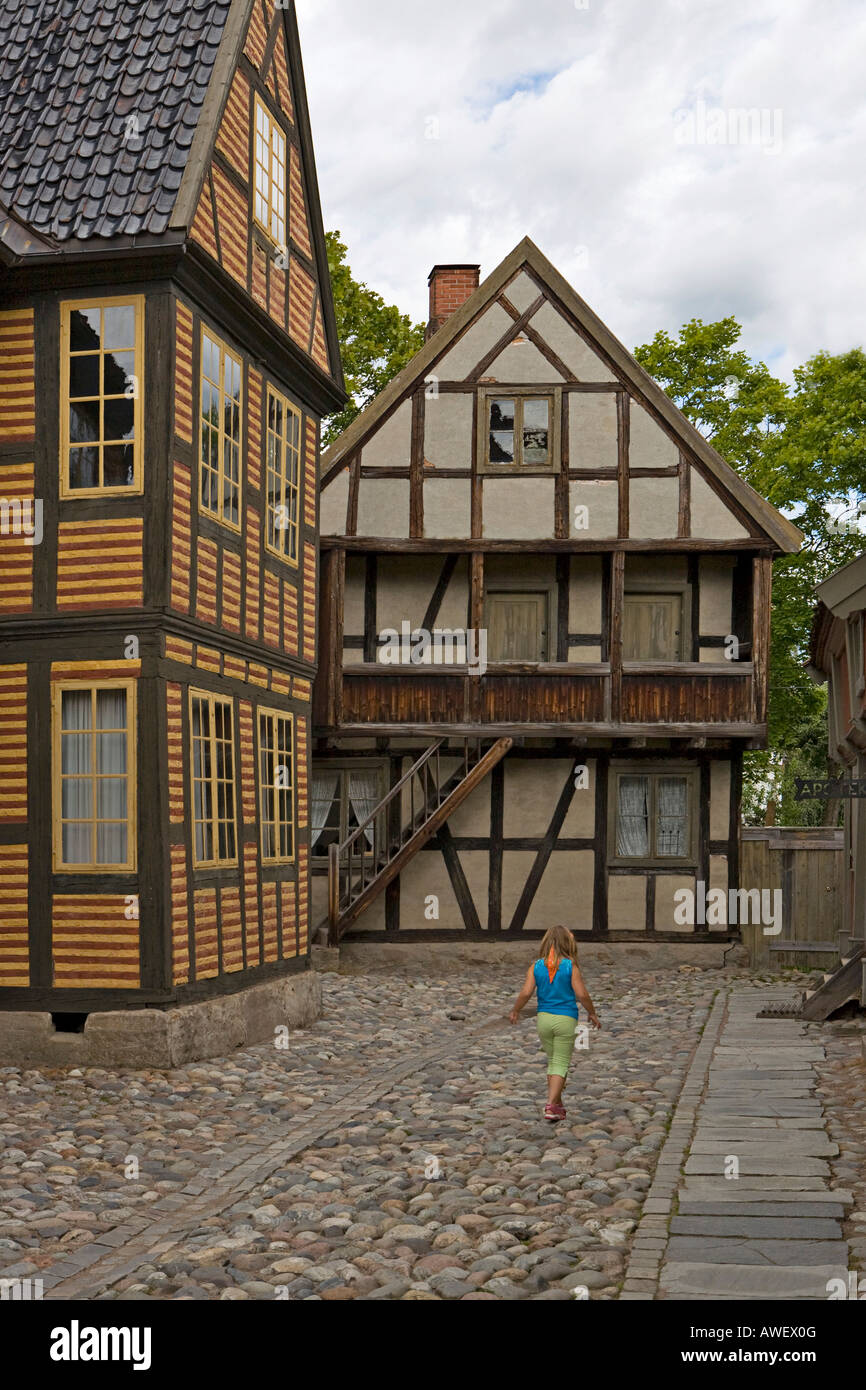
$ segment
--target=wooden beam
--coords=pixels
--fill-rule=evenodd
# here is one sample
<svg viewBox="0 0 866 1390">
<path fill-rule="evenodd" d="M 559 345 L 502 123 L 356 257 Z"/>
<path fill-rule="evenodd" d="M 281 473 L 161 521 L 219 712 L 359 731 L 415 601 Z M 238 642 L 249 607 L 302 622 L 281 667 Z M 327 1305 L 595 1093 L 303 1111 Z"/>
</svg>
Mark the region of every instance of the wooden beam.
<svg viewBox="0 0 866 1390">
<path fill-rule="evenodd" d="M 428 632 L 432 631 L 440 613 L 441 607 L 457 566 L 459 557 L 455 555 L 448 555 L 445 560 L 433 594 L 425 614 L 422 626 L 424 630 Z"/>
<path fill-rule="evenodd" d="M 613 561 L 611 595 L 610 641 L 610 663 L 611 669 L 610 692 L 610 720 L 613 725 L 621 723 L 622 713 L 623 641 L 625 557 L 621 551 L 614 554 Z"/>
<path fill-rule="evenodd" d="M 762 725 L 767 722 L 770 638 L 772 602 L 772 558 L 765 556 L 755 557 L 753 565 L 752 628 L 752 664 L 754 669 L 752 714 L 754 723 Z"/>
<path fill-rule="evenodd" d="M 366 562 L 364 616 L 364 646 L 365 662 L 375 665 L 378 651 L 377 607 L 378 591 L 378 555 L 368 554 Z"/>
<path fill-rule="evenodd" d="M 537 738 L 626 740 L 634 737 L 686 740 L 696 737 L 705 737 L 716 740 L 750 740 L 757 745 L 766 740 L 768 726 L 737 722 L 716 724 L 691 723 L 628 724 L 600 721 L 587 723 L 566 722 L 558 723 L 490 723 L 483 726 L 483 736 L 493 738 Z M 335 727 L 314 729 L 315 737 L 324 738 L 338 736 L 342 739 L 388 737 L 392 738 L 479 737 L 479 723 L 431 723 L 345 723 Z M 345 674 L 351 675 L 351 667 Z"/>
<path fill-rule="evenodd" d="M 546 553 L 648 553 L 656 555 L 745 553 L 773 555 L 780 552 L 773 542 L 752 539 L 722 540 L 711 541 L 688 538 L 672 538 L 664 540 L 619 538 L 606 540 L 568 539 L 497 540 L 485 539 L 479 535 L 471 539 L 423 539 L 380 537 L 361 537 L 350 535 L 322 537 L 322 549 L 345 549 L 351 552 L 375 550 L 381 553 L 414 554 L 473 553 L 537 554 L 541 549 Z M 611 473 L 611 481 L 617 476 Z"/>
<path fill-rule="evenodd" d="M 679 479 L 678 538 L 685 539 L 691 537 L 691 467 L 687 456 L 680 452 L 678 469 Z"/>
<path fill-rule="evenodd" d="M 489 859 L 488 928 L 491 932 L 502 932 L 502 891 L 505 779 L 505 764 L 503 760 L 494 769 L 491 776 L 491 805 Z"/>
<path fill-rule="evenodd" d="M 570 767 L 553 816 L 541 847 L 538 852 L 509 927 L 510 931 L 522 930 L 548 864 L 555 844 L 565 820 L 575 794 L 575 779 L 573 769 Z"/>
<path fill-rule="evenodd" d="M 569 481 L 570 453 L 569 404 L 567 396 L 563 396 L 560 422 L 561 460 L 555 483 L 555 535 L 557 539 L 566 540 L 572 533 L 572 524 Z"/>
<path fill-rule="evenodd" d="M 412 538 L 423 538 L 424 532 L 424 452 L 426 397 L 424 388 L 415 392 L 412 401 L 410 484 L 410 534 Z"/>
<path fill-rule="evenodd" d="M 600 753 L 595 762 L 595 839 L 593 917 L 593 930 L 597 933 L 607 933 L 609 929 L 608 914 L 608 881 L 607 864 L 608 842 L 609 767 L 610 759 L 608 754 Z"/>
<path fill-rule="evenodd" d="M 472 382 L 479 382 L 494 361 L 525 328 L 533 316 L 542 306 L 545 301 L 545 296 L 540 293 L 526 311 L 515 321 L 510 324 L 508 328 L 494 345 L 482 358 L 468 378 Z"/>
<path fill-rule="evenodd" d="M 630 450 L 630 398 L 624 391 L 617 398 L 618 444 L 619 512 L 619 538 L 628 539 L 630 534 L 630 489 L 629 472 Z"/>
</svg>

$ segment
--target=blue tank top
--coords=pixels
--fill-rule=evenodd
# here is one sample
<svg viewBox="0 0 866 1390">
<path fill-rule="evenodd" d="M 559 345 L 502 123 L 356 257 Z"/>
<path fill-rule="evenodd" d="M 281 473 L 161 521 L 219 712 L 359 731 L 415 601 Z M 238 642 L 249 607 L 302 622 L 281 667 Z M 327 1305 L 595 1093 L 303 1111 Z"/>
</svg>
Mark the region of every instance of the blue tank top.
<svg viewBox="0 0 866 1390">
<path fill-rule="evenodd" d="M 537 988 L 538 1012 L 563 1015 L 577 1019 L 579 1015 L 577 1004 L 572 985 L 572 960 L 562 959 L 552 982 L 545 962 L 540 959 L 535 963 L 534 972 Z"/>
</svg>

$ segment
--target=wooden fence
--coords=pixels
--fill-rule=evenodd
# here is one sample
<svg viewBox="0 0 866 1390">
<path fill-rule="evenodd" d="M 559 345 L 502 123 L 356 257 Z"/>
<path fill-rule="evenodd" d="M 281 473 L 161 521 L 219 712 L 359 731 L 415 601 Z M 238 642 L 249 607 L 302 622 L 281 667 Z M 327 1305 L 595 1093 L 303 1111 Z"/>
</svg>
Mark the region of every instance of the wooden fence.
<svg viewBox="0 0 866 1390">
<path fill-rule="evenodd" d="M 789 828 L 779 827 L 743 827 L 741 833 L 740 884 L 744 890 L 781 891 L 781 930 L 775 935 L 766 934 L 765 925 L 740 922 L 743 942 L 748 949 L 754 966 L 833 970 L 839 963 L 839 934 L 844 924 L 844 830 L 827 827 Z"/>
</svg>

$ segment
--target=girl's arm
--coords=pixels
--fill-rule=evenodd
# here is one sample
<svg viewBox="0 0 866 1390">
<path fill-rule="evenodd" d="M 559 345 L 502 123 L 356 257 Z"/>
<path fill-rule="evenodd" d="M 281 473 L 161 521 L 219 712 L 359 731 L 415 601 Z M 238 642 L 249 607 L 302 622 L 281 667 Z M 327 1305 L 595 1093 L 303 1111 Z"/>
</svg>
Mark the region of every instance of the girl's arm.
<svg viewBox="0 0 866 1390">
<path fill-rule="evenodd" d="M 601 1024 L 596 1013 L 594 1005 L 584 982 L 579 968 L 576 962 L 572 962 L 572 985 L 578 1004 L 582 1004 L 586 1010 L 592 1027 L 601 1030 Z"/>
<path fill-rule="evenodd" d="M 515 1025 L 518 1021 L 520 1013 L 534 993 L 536 988 L 534 965 L 528 969 L 524 984 L 516 1000 L 510 1015 L 510 1022 Z"/>
</svg>

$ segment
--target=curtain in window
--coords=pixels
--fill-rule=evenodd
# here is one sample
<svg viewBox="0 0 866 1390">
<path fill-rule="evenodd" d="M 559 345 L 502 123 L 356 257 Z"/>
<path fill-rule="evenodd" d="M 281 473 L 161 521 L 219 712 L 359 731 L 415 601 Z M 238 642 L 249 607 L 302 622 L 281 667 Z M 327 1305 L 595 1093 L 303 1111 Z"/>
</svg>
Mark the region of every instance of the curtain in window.
<svg viewBox="0 0 866 1390">
<path fill-rule="evenodd" d="M 125 864 L 127 857 L 127 735 L 126 690 L 98 690 L 96 698 L 96 718 L 97 826 L 96 863 Z"/>
<path fill-rule="evenodd" d="M 687 804 L 688 800 L 687 779 L 682 777 L 661 777 L 658 782 L 658 827 L 657 832 L 658 842 L 657 853 L 659 857 L 684 857 L 688 854 L 687 835 Z"/>
<path fill-rule="evenodd" d="M 93 785 L 91 780 L 92 744 L 91 720 L 92 698 L 90 690 L 63 691 L 62 700 L 62 740 L 61 759 L 62 781 L 62 851 L 64 864 L 87 864 L 91 862 L 92 848 Z"/>
<path fill-rule="evenodd" d="M 376 808 L 381 797 L 379 772 L 375 769 L 354 771 L 349 774 L 349 797 L 351 806 L 359 825 L 363 824 Z M 368 843 L 372 848 L 374 841 L 374 825 L 370 824 L 364 834 Z"/>
<path fill-rule="evenodd" d="M 314 851 L 327 823 L 339 783 L 339 773 L 314 772 L 312 782 L 311 811 L 311 850 Z"/>
<path fill-rule="evenodd" d="M 649 839 L 649 781 L 648 777 L 622 776 L 618 783 L 617 851 L 619 857 L 646 858 L 651 854 Z"/>
</svg>

